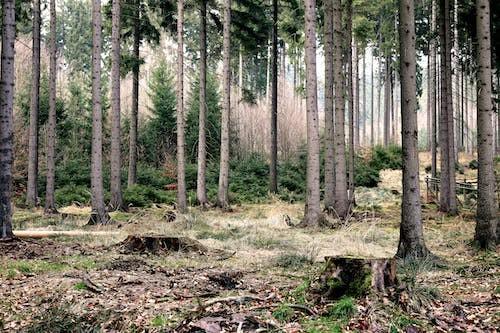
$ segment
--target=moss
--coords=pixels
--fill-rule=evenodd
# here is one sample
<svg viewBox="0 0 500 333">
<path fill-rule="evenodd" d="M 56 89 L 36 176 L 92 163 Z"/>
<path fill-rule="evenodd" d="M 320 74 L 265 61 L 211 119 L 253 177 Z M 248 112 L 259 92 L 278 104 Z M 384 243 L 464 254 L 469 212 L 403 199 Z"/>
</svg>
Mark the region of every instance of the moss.
<svg viewBox="0 0 500 333">
<path fill-rule="evenodd" d="M 355 297 L 359 297 L 365 295 L 371 291 L 371 283 L 372 279 L 371 272 L 366 271 L 365 269 L 365 274 L 357 276 L 354 280 L 350 283 L 346 292 L 347 295 Z"/>
</svg>

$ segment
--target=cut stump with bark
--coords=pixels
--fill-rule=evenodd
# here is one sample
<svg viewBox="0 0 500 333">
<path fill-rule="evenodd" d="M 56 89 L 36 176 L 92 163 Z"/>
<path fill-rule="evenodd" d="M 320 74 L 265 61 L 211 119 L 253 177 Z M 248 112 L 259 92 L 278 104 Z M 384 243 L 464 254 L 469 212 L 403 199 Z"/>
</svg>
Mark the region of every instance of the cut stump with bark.
<svg viewBox="0 0 500 333">
<path fill-rule="evenodd" d="M 198 241 L 187 237 L 177 237 L 157 235 L 130 235 L 118 245 L 128 252 L 148 252 L 152 253 L 167 252 L 196 252 L 204 254 L 208 252 L 208 249 Z"/>
<path fill-rule="evenodd" d="M 385 291 L 387 287 L 393 286 L 397 284 L 396 271 L 396 259 L 392 258 L 373 259 L 340 257 L 325 257 L 326 264 L 325 269 L 320 277 L 320 291 L 323 297 L 331 299 L 336 299 L 345 295 L 357 297 L 365 295 L 371 292 L 379 293 Z"/>
</svg>

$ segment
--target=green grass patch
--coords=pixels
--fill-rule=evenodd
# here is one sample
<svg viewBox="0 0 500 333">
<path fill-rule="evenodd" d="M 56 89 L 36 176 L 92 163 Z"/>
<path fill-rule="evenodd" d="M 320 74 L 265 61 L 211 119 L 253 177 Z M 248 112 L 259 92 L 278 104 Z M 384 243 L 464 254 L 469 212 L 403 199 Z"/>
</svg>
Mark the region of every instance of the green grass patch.
<svg viewBox="0 0 500 333">
<path fill-rule="evenodd" d="M 49 272 L 55 272 L 62 271 L 70 267 L 66 264 L 41 260 L 12 260 L 0 266 L 0 276 L 8 278 L 13 278 L 21 274 L 25 275 L 34 274 L 41 274 Z"/>
<path fill-rule="evenodd" d="M 285 304 L 280 304 L 273 312 L 272 314 L 274 318 L 281 322 L 287 322 L 291 320 L 294 314 L 294 311 L 289 305 Z"/>
</svg>

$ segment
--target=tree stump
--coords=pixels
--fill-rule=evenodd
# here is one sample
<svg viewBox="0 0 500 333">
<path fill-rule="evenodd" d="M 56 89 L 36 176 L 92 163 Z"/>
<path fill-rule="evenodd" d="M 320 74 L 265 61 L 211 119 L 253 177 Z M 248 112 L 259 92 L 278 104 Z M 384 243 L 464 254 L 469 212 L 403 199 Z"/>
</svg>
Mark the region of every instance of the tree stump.
<svg viewBox="0 0 500 333">
<path fill-rule="evenodd" d="M 357 297 L 365 295 L 372 291 L 375 292 L 384 292 L 387 287 L 393 286 L 397 284 L 396 273 L 396 261 L 394 258 L 372 259 L 341 257 L 325 257 L 326 264 L 325 269 L 320 277 L 320 291 L 324 297 L 331 299 L 336 299 L 345 295 L 350 296 Z"/>
<path fill-rule="evenodd" d="M 156 235 L 130 235 L 118 245 L 128 252 L 148 252 L 152 253 L 165 252 L 190 252 L 207 253 L 208 249 L 196 240 L 186 237 L 176 237 Z"/>
</svg>

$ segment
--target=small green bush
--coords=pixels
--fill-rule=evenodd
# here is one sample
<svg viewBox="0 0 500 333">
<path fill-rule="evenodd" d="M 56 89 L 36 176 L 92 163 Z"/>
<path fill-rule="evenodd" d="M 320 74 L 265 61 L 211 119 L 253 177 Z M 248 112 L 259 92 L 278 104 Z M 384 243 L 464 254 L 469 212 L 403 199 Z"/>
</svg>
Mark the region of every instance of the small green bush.
<svg viewBox="0 0 500 333">
<path fill-rule="evenodd" d="M 87 186 L 70 184 L 71 185 L 66 185 L 62 187 L 55 190 L 55 201 L 58 206 L 66 206 L 70 205 L 74 203 L 79 203 L 85 205 L 90 204 L 91 198 L 91 194 L 90 190 Z"/>
<path fill-rule="evenodd" d="M 149 186 L 141 185 L 134 185 L 129 187 L 125 190 L 123 194 L 123 198 L 124 204 L 128 206 L 141 207 L 146 207 L 154 203 L 162 203 L 171 204 L 175 202 L 175 192 L 172 191 L 170 192 L 156 189 Z"/>
</svg>

